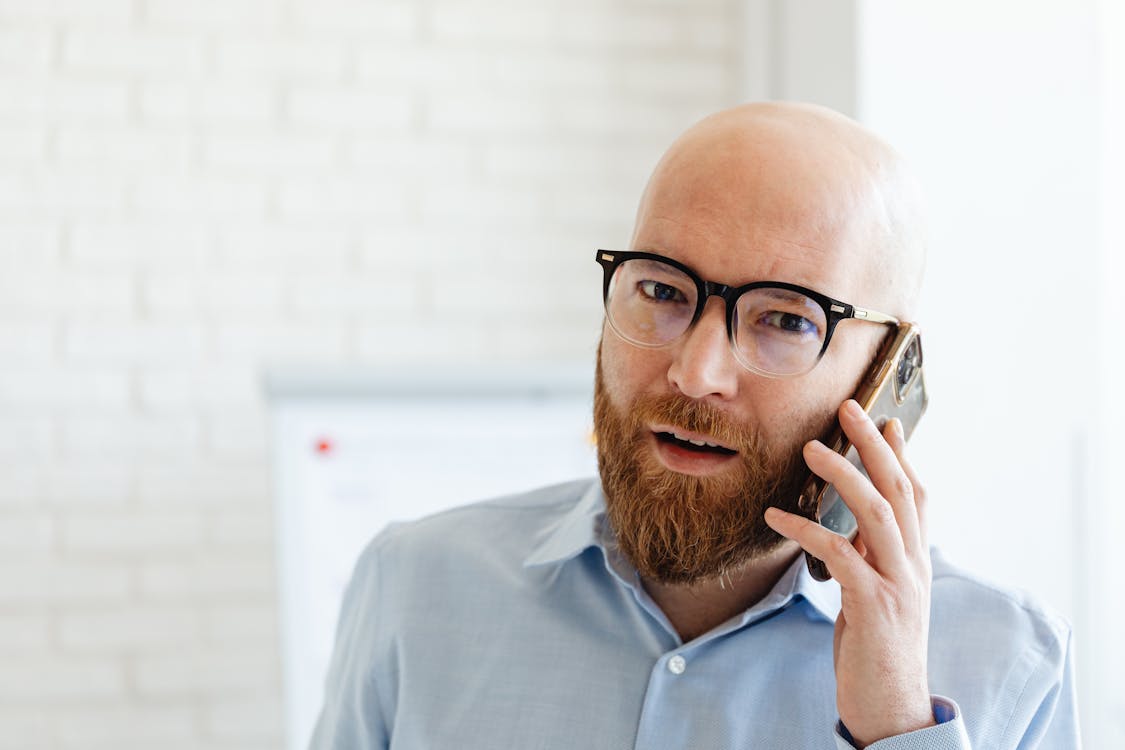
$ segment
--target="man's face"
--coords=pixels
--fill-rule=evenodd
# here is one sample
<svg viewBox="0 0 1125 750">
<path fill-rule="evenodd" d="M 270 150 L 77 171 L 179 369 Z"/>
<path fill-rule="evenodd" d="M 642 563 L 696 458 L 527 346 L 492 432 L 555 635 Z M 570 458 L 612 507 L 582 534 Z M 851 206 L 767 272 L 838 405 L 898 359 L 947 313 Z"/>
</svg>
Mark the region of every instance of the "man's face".
<svg viewBox="0 0 1125 750">
<path fill-rule="evenodd" d="M 729 348 L 722 299 L 712 297 L 694 328 L 672 344 L 658 349 L 640 348 L 622 340 L 606 325 L 600 347 L 595 410 L 600 465 L 610 519 L 622 550 L 644 577 L 672 584 L 716 578 L 778 547 L 784 541 L 765 525 L 761 514 L 769 504 L 793 510 L 803 471 L 802 444 L 827 432 L 840 403 L 852 395 L 886 328 L 852 321 L 841 322 L 822 361 L 808 374 L 788 379 L 767 378 L 742 368 Z M 651 181 L 639 212 L 631 249 L 656 252 L 687 264 L 703 278 L 734 285 L 764 280 L 795 283 L 861 306 L 878 307 L 875 290 L 865 288 L 863 229 L 818 186 L 806 190 L 799 179 L 775 179 L 760 161 L 739 165 L 720 149 L 704 149 L 664 160 Z"/>
</svg>

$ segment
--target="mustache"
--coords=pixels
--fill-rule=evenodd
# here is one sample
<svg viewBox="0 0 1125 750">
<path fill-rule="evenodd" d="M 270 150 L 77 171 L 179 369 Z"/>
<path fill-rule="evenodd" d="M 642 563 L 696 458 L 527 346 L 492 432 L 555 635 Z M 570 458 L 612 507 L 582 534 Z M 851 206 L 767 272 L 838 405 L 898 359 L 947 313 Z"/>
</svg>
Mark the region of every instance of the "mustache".
<svg viewBox="0 0 1125 750">
<path fill-rule="evenodd" d="M 629 420 L 637 430 L 646 429 L 647 424 L 654 423 L 679 428 L 685 431 L 709 435 L 722 444 L 736 450 L 744 456 L 756 453 L 762 455 L 766 446 L 757 427 L 739 422 L 714 405 L 676 394 L 648 395 L 637 396 L 629 411 Z"/>
</svg>

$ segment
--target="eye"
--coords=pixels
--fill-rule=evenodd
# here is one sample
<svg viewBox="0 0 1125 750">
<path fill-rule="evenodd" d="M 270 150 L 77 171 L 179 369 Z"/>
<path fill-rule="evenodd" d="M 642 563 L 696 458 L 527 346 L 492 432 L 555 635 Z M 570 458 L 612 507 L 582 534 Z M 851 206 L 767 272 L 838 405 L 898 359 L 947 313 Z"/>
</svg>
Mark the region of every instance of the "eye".
<svg viewBox="0 0 1125 750">
<path fill-rule="evenodd" d="M 788 312 L 774 310 L 763 313 L 759 319 L 763 324 L 788 333 L 803 335 L 817 335 L 817 327 L 814 322 L 800 315 Z"/>
<path fill-rule="evenodd" d="M 637 286 L 643 296 L 651 300 L 659 302 L 669 302 L 686 303 L 687 300 L 684 294 L 677 288 L 671 285 L 652 280 L 639 281 Z"/>
</svg>

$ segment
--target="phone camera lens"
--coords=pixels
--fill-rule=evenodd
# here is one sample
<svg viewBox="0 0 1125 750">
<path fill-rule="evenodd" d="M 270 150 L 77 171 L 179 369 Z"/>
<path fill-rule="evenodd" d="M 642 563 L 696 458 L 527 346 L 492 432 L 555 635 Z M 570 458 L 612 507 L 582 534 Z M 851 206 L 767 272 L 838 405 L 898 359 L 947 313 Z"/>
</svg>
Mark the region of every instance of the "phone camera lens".
<svg viewBox="0 0 1125 750">
<path fill-rule="evenodd" d="M 921 364 L 921 354 L 918 339 L 916 338 L 911 341 L 899 362 L 896 375 L 898 384 L 901 390 L 906 388 L 911 382 Z"/>
<path fill-rule="evenodd" d="M 897 372 L 897 378 L 900 386 L 903 387 L 907 386 L 913 376 L 915 369 L 914 362 L 910 359 L 905 357 L 900 360 Z"/>
</svg>

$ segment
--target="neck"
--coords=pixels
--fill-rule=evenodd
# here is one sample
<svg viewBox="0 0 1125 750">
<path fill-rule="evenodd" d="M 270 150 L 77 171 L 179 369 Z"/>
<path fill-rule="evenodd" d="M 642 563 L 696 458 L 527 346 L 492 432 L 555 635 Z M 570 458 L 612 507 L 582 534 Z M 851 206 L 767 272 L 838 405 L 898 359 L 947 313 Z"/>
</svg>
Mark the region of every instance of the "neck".
<svg viewBox="0 0 1125 750">
<path fill-rule="evenodd" d="M 749 608 L 762 599 L 773 587 L 801 551 L 794 542 L 787 541 L 774 551 L 749 561 L 740 568 L 719 578 L 685 584 L 669 584 L 647 579 L 642 580 L 646 590 L 668 618 L 684 643 L 703 634 Z"/>
</svg>

